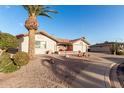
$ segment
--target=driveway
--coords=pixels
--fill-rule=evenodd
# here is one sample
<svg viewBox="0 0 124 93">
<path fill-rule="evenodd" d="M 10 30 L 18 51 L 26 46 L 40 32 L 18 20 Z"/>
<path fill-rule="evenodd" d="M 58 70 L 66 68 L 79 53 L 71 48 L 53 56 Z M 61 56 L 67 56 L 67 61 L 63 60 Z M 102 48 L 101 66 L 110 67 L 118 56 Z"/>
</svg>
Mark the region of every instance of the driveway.
<svg viewBox="0 0 124 93">
<path fill-rule="evenodd" d="M 9 74 L 0 74 L 0 87 L 13 87 L 28 88 L 26 87 L 35 88 L 58 87 L 62 88 L 65 87 L 69 87 L 88 88 L 100 88 L 111 87 L 108 85 L 110 85 L 107 79 L 108 79 L 108 72 L 109 74 L 111 64 L 116 63 L 123 62 L 124 58 L 123 56 L 117 56 L 105 54 L 95 53 L 90 53 L 90 57 L 86 58 L 84 57 L 82 58 L 71 56 L 67 58 L 63 57 L 65 56 L 51 55 L 37 55 L 34 60 L 33 60 L 28 64 L 25 66 L 24 66 L 19 70 L 13 73 Z M 49 58 L 53 58 L 55 63 L 53 64 L 49 63 L 48 60 Z"/>
</svg>

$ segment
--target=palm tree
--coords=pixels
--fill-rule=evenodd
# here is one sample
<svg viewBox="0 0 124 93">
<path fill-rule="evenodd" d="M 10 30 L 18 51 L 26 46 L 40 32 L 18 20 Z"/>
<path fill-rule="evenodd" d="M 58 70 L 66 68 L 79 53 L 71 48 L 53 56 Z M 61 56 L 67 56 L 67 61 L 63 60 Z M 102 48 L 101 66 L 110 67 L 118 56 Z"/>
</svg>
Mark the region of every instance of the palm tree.
<svg viewBox="0 0 124 93">
<path fill-rule="evenodd" d="M 25 22 L 25 26 L 29 32 L 28 35 L 29 33 L 29 46 L 28 51 L 29 57 L 30 59 L 34 57 L 35 49 L 35 34 L 37 30 L 39 25 L 37 20 L 37 16 L 45 16 L 51 18 L 51 16 L 49 16 L 49 12 L 54 13 L 59 13 L 57 11 L 53 10 L 49 10 L 50 7 L 49 7 L 42 5 L 23 5 L 24 9 L 26 9 L 28 13 L 29 17 Z"/>
</svg>

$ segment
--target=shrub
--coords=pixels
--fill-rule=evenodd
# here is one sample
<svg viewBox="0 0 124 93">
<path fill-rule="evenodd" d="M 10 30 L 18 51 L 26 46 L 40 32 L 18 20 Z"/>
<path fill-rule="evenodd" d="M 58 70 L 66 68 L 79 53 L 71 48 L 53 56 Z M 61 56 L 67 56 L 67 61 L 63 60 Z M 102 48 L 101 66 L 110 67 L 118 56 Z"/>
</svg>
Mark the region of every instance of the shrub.
<svg viewBox="0 0 124 93">
<path fill-rule="evenodd" d="M 20 70 L 20 66 L 15 65 L 12 63 L 11 63 L 7 66 L 5 66 L 3 70 L 2 71 L 2 72 L 7 73 L 14 72 L 18 70 L 19 68 Z"/>
<path fill-rule="evenodd" d="M 21 66 L 25 65 L 29 62 L 29 58 L 27 53 L 23 52 L 17 52 L 14 56 L 13 55 L 14 63 L 19 66 Z"/>
<path fill-rule="evenodd" d="M 5 52 L 4 51 L 0 57 L 0 72 L 9 73 L 9 72 L 13 72 L 19 69 L 19 67 L 13 63 L 13 62 L 10 57 L 9 53 Z"/>
<path fill-rule="evenodd" d="M 50 53 L 49 49 L 47 52 L 46 50 L 46 54 L 49 54 Z"/>
<path fill-rule="evenodd" d="M 19 43 L 18 39 L 14 36 L 8 33 L 6 33 L 0 32 L 0 48 L 7 50 L 5 49 L 10 48 L 17 48 L 19 44 Z"/>
<path fill-rule="evenodd" d="M 59 52 L 57 51 L 55 51 L 54 54 L 59 54 Z"/>
<path fill-rule="evenodd" d="M 9 53 L 3 52 L 1 56 L 0 57 L 0 68 L 1 68 L 10 63 L 11 62 L 13 61 L 10 59 L 10 57 Z"/>
<path fill-rule="evenodd" d="M 124 55 L 124 51 L 117 51 L 117 55 Z"/>
</svg>

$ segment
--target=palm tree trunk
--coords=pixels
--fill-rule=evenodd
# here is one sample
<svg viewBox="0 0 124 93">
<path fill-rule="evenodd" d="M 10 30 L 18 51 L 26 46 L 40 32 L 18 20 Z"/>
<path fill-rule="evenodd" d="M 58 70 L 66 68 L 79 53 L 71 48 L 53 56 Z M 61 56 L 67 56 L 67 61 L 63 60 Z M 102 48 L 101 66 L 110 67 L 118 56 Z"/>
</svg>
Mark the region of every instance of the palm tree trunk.
<svg viewBox="0 0 124 93">
<path fill-rule="evenodd" d="M 33 29 L 34 30 L 29 30 L 29 42 L 28 47 L 29 45 L 28 51 L 29 59 L 33 59 L 34 58 L 35 50 L 35 30 Z"/>
<path fill-rule="evenodd" d="M 26 19 L 25 26 L 28 30 L 30 32 L 28 33 L 29 35 L 29 40 L 28 47 L 28 51 L 29 59 L 30 59 L 34 58 L 35 50 L 35 32 L 37 31 L 38 27 L 38 23 L 36 19 L 36 17 L 34 13 L 33 12 L 30 16 L 29 14 L 29 17 L 27 21 Z"/>
</svg>

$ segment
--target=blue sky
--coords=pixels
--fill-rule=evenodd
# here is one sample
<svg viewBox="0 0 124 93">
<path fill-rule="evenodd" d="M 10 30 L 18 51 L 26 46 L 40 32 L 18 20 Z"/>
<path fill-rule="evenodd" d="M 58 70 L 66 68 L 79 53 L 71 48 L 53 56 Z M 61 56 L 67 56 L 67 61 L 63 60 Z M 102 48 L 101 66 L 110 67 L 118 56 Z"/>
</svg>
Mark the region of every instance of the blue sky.
<svg viewBox="0 0 124 93">
<path fill-rule="evenodd" d="M 39 25 L 40 23 L 39 30 L 44 30 L 50 34 L 55 35 L 55 36 L 69 39 L 73 39 L 78 38 L 83 36 L 87 38 L 87 39 L 91 44 L 98 43 L 106 41 L 114 41 L 116 40 L 124 42 L 124 6 L 88 6 L 84 5 L 80 6 L 74 6 L 70 5 L 66 6 L 62 5 L 54 6 L 54 5 L 50 8 L 59 11 L 59 14 L 50 14 L 53 18 L 54 19 L 50 19 L 45 17 L 38 17 Z M 0 30 L 3 32 L 7 32 L 12 34 L 15 35 L 23 33 L 27 33 L 27 31 L 24 26 L 24 23 L 27 18 L 28 17 L 27 12 L 22 6 L 8 6 L 1 5 L 0 8 Z"/>
</svg>

